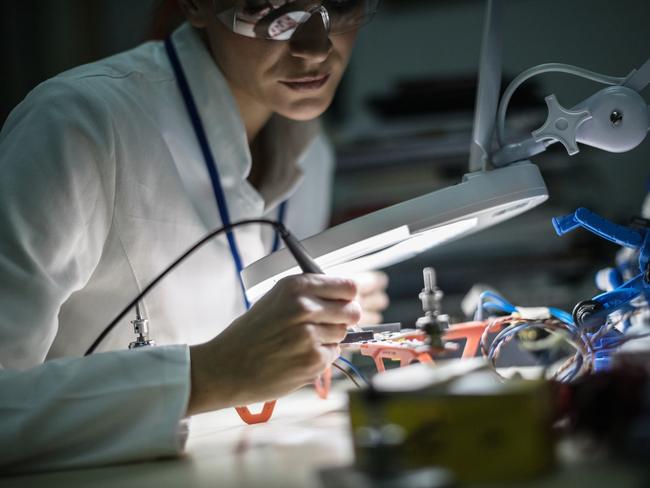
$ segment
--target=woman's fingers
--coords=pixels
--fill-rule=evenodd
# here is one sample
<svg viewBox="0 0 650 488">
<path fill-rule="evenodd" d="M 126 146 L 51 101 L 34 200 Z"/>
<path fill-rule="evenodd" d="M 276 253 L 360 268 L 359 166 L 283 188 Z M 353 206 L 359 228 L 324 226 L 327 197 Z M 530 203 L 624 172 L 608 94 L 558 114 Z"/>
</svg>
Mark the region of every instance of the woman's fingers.
<svg viewBox="0 0 650 488">
<path fill-rule="evenodd" d="M 345 324 L 349 326 L 357 324 L 361 316 L 362 310 L 361 306 L 357 301 L 325 300 L 313 296 L 311 297 L 301 297 L 298 302 L 299 311 L 298 312 L 297 320 L 303 323 L 332 324 Z"/>
<path fill-rule="evenodd" d="M 364 326 L 381 324 L 383 321 L 383 315 L 378 312 L 370 312 L 364 310 L 358 325 Z"/>
<path fill-rule="evenodd" d="M 385 291 L 389 282 L 388 277 L 385 272 L 372 271 L 355 274 L 353 278 L 357 285 L 358 293 L 360 296 L 373 294 L 378 291 Z"/>
<path fill-rule="evenodd" d="M 344 324 L 309 324 L 304 327 L 306 327 L 313 343 L 324 345 L 337 345 L 344 339 L 347 334 L 347 326 Z"/>
<path fill-rule="evenodd" d="M 389 297 L 385 292 L 381 291 L 377 291 L 369 295 L 364 295 L 360 296 L 359 301 L 362 308 L 364 312 L 369 311 L 369 312 L 376 311 L 380 312 L 384 310 L 388 307 L 389 303 Z"/>
<path fill-rule="evenodd" d="M 318 274 L 303 274 L 301 275 L 295 275 L 282 280 L 277 284 L 283 287 L 286 293 L 295 296 L 314 296 L 322 299 L 350 301 L 356 298 L 358 292 L 356 282 L 350 279 Z"/>
</svg>

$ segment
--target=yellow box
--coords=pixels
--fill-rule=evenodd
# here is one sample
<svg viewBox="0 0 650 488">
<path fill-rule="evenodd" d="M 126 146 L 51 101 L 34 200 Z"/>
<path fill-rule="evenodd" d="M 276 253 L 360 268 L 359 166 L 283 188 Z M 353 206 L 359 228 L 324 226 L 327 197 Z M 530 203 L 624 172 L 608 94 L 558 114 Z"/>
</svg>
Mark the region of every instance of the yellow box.
<svg viewBox="0 0 650 488">
<path fill-rule="evenodd" d="M 550 393 L 546 383 L 542 381 L 515 380 L 500 386 L 496 391 L 478 394 L 448 393 L 449 384 L 442 389 L 392 392 L 375 392 L 370 396 L 364 389 L 350 392 L 350 414 L 353 435 L 361 427 L 369 427 L 369 419 L 379 419 L 383 422 L 401 426 L 405 435 L 403 446 L 399 450 L 398 464 L 406 468 L 417 468 L 427 466 L 441 466 L 449 469 L 463 482 L 513 481 L 531 478 L 549 470 L 554 460 L 550 421 Z M 368 450 L 360 446 L 355 434 L 355 453 L 359 466 L 367 465 Z M 368 398 L 373 398 L 373 407 L 368 407 Z"/>
</svg>

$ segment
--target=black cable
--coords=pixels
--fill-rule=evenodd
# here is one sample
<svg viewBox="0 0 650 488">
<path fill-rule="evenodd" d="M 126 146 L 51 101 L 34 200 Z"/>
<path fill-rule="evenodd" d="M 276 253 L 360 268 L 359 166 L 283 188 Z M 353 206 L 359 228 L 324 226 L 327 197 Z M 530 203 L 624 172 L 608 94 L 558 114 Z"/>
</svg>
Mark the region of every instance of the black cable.
<svg viewBox="0 0 650 488">
<path fill-rule="evenodd" d="M 142 299 L 170 272 L 174 269 L 188 257 L 210 240 L 219 235 L 240 226 L 254 224 L 262 224 L 271 225 L 280 235 L 286 243 L 287 236 L 293 240 L 290 250 L 294 256 L 299 255 L 297 259 L 302 268 L 302 261 L 310 262 L 312 270 L 314 266 L 318 269 L 313 261 L 282 223 L 266 219 L 251 219 L 237 222 L 217 229 L 211 232 L 197 242 L 171 264 L 163 271 L 134 299 L 108 324 L 102 332 L 88 349 L 84 355 L 85 356 L 92 354 L 109 333 L 117 324 L 130 310 L 134 306 Z"/>
<path fill-rule="evenodd" d="M 352 375 L 352 374 L 347 371 L 342 367 L 336 363 L 332 363 L 333 368 L 334 367 L 343 373 L 357 388 L 361 388 L 360 384 L 356 381 Z"/>
</svg>

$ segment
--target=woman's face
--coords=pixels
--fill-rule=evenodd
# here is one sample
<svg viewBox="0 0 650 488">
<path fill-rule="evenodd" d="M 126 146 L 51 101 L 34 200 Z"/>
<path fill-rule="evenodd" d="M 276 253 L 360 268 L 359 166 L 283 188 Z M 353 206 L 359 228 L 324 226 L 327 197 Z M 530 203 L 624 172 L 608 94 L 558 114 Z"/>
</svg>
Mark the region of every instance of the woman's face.
<svg viewBox="0 0 650 488">
<path fill-rule="evenodd" d="M 314 15 L 301 27 L 297 30 L 289 41 L 282 41 L 250 38 L 232 32 L 217 17 L 211 0 L 201 0 L 197 5 L 202 18 L 198 23 L 190 16 L 190 20 L 197 27 L 203 28 L 214 60 L 226 78 L 238 101 L 270 112 L 274 112 L 294 120 L 308 120 L 320 116 L 329 106 L 349 60 L 357 34 L 357 30 L 342 34 L 328 35 L 320 15 Z"/>
</svg>

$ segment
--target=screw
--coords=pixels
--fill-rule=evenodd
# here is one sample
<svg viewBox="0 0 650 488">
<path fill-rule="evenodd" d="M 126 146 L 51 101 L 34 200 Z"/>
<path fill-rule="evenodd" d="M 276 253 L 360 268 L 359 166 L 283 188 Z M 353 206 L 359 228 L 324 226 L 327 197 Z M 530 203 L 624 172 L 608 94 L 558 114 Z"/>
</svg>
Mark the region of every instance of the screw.
<svg viewBox="0 0 650 488">
<path fill-rule="evenodd" d="M 623 118 L 623 114 L 617 110 L 614 110 L 610 115 L 610 119 L 611 123 L 615 126 L 619 126 L 622 122 Z"/>
<path fill-rule="evenodd" d="M 604 307 L 601 303 L 591 300 L 586 300 L 578 303 L 574 308 L 572 315 L 576 326 L 580 329 L 592 329 L 600 327 L 606 323 L 607 316 L 602 313 Z"/>
<path fill-rule="evenodd" d="M 424 286 L 425 291 L 431 291 L 435 290 L 436 286 L 436 276 L 434 268 L 430 267 L 423 268 Z"/>
</svg>

